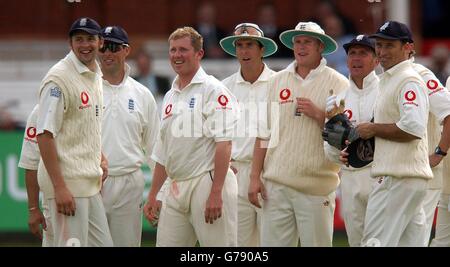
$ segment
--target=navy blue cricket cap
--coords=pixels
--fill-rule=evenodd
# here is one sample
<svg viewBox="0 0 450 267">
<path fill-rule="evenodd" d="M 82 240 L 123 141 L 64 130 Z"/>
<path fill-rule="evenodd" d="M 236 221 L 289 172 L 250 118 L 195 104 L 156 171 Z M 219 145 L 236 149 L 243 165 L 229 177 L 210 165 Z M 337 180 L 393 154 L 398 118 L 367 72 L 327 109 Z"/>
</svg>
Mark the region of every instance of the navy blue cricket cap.
<svg viewBox="0 0 450 267">
<path fill-rule="evenodd" d="M 375 52 L 375 45 L 373 40 L 371 39 L 366 35 L 359 35 L 357 36 L 349 42 L 343 45 L 344 48 L 347 54 L 348 54 L 348 50 L 349 50 L 351 46 L 358 45 L 369 47 L 371 49 Z"/>
<path fill-rule="evenodd" d="M 370 38 L 379 38 L 391 40 L 397 40 L 406 41 L 410 43 L 413 43 L 412 35 L 407 25 L 404 24 L 396 21 L 387 21 L 378 29 L 376 33 L 370 36 Z"/>
<path fill-rule="evenodd" d="M 119 26 L 107 26 L 101 30 L 101 35 L 105 41 L 108 41 L 113 42 L 119 44 L 124 44 L 129 45 L 128 35 L 126 31 L 122 28 Z"/>
<path fill-rule="evenodd" d="M 69 32 L 69 36 L 73 35 L 75 31 L 84 31 L 92 35 L 99 35 L 101 30 L 101 28 L 99 24 L 94 20 L 90 18 L 86 17 L 82 17 L 82 18 L 77 19 L 72 25 Z"/>
</svg>

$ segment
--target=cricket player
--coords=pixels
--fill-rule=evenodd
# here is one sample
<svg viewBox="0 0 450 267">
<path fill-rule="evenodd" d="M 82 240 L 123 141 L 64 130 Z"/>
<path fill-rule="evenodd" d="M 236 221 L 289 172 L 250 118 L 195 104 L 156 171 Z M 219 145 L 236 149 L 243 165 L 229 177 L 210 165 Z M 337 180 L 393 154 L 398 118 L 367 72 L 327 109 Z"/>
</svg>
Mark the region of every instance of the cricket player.
<svg viewBox="0 0 450 267">
<path fill-rule="evenodd" d="M 348 43 L 344 44 L 343 46 L 347 54 L 347 64 L 350 74 L 349 80 L 350 84 L 349 89 L 338 95 L 333 95 L 327 99 L 327 112 L 329 112 L 338 105 L 343 99 L 345 102 L 345 113 L 350 121 L 354 126 L 363 122 L 369 122 L 373 117 L 373 108 L 378 92 L 379 79 L 375 72 L 375 69 L 379 62 L 376 56 L 374 41 L 370 39 L 365 35 L 358 35 Z M 374 180 L 370 175 L 371 163 L 360 168 L 344 165 L 341 166 L 341 181 L 340 185 L 342 200 L 342 207 L 346 231 L 350 247 L 360 247 L 363 232 L 364 222 L 368 198 L 371 191 Z M 339 163 L 340 150 L 324 142 L 325 152 L 328 158 L 333 161 Z"/>
<path fill-rule="evenodd" d="M 248 199 L 248 187 L 250 180 L 251 163 L 253 156 L 253 149 L 257 132 L 257 126 L 265 116 L 266 112 L 268 91 L 268 80 L 275 72 L 268 67 L 262 59 L 273 54 L 277 51 L 277 45 L 272 39 L 265 37 L 263 32 L 258 25 L 250 23 L 241 23 L 235 27 L 234 34 L 223 39 L 220 42 L 222 49 L 229 54 L 237 58 L 240 64 L 238 72 L 228 77 L 222 81 L 225 85 L 237 99 L 240 105 L 241 116 L 236 128 L 235 135 L 232 142 L 232 166 L 237 171 L 236 175 L 238 180 L 238 246 L 259 246 L 260 226 L 260 209 L 251 204 Z"/>
<path fill-rule="evenodd" d="M 442 190 L 440 196 L 438 207 L 438 211 L 437 215 L 435 237 L 431 242 L 430 246 L 435 247 L 450 247 L 450 205 L 449 207 L 450 199 L 450 158 L 446 155 L 442 155 L 445 157 L 443 161 L 443 168 L 442 172 L 443 176 L 442 183 Z M 450 76 L 446 83 L 446 88 L 449 88 L 450 84 Z"/>
<path fill-rule="evenodd" d="M 260 193 L 264 201 L 262 216 L 261 246 L 297 246 L 299 237 L 302 246 L 332 246 L 333 225 L 335 204 L 335 191 L 339 183 L 339 165 L 326 159 L 321 134 L 324 125 L 326 102 L 330 89 L 339 94 L 349 86 L 348 79 L 327 66 L 323 56 L 334 52 L 337 48 L 336 42 L 324 32 L 318 24 L 311 22 L 301 22 L 293 29 L 284 32 L 279 36 L 284 45 L 293 50 L 295 61 L 284 70 L 277 73 L 269 79 L 268 112 L 267 129 L 260 128 L 255 144 L 249 189 L 249 201 L 257 207 L 261 207 L 258 198 Z M 265 183 L 261 179 L 261 173 Z"/>
<path fill-rule="evenodd" d="M 100 192 L 102 181 L 102 176 L 107 174 L 106 170 L 102 170 L 101 164 L 106 160 L 102 160 L 101 143 L 101 123 L 103 111 L 102 78 L 100 67 L 96 61 L 97 51 L 102 45 L 102 40 L 99 35 L 101 29 L 97 22 L 90 18 L 83 17 L 73 23 L 69 32 L 71 50 L 68 55 L 51 68 L 41 83 L 37 124 L 37 139 L 42 160 L 39 164 L 38 173 L 38 180 L 40 188 L 47 199 L 50 213 L 51 223 L 54 229 L 54 246 L 109 246 L 113 245 Z"/>
<path fill-rule="evenodd" d="M 156 162 L 151 189 L 148 196 L 148 201 L 144 208 L 144 214 L 151 223 L 157 218 L 158 208 L 156 196 L 167 177 L 171 178 L 169 187 L 163 202 L 157 229 L 157 246 L 194 246 L 198 239 L 200 246 L 219 246 L 232 247 L 237 245 L 237 182 L 234 174 L 229 167 L 231 155 L 231 140 L 239 114 L 238 106 L 234 97 L 220 81 L 205 73 L 200 63 L 204 54 L 202 36 L 190 26 L 176 29 L 169 37 L 169 57 L 171 66 L 177 74 L 171 89 L 164 97 L 162 114 L 161 129 L 152 156 Z"/>
<path fill-rule="evenodd" d="M 361 123 L 356 127 L 361 138 L 367 139 L 375 136 L 375 144 L 376 148 L 372 165 L 371 176 L 377 178 L 378 182 L 369 197 L 364 225 L 362 246 L 423 246 L 425 230 L 425 214 L 423 208 L 423 204 L 428 182 L 433 176 L 429 163 L 428 150 L 427 128 L 429 107 L 429 101 L 422 78 L 413 68 L 411 63 L 408 59 L 413 50 L 413 42 L 411 33 L 406 25 L 395 21 L 387 21 L 370 37 L 376 40 L 376 52 L 384 71 L 380 78 L 379 92 L 374 109 L 374 122 Z"/>
<path fill-rule="evenodd" d="M 410 60 L 414 69 L 422 78 L 426 86 L 426 91 L 428 95 L 430 106 L 430 110 L 427 127 L 429 160 L 433 173 L 433 179 L 429 180 L 427 187 L 426 194 L 423 202 L 423 206 L 426 218 L 426 224 L 424 240 L 424 245 L 428 246 L 429 242 L 436 209 L 438 205 L 440 195 L 442 187 L 443 171 L 443 164 L 440 163 L 446 155 L 450 145 L 450 92 L 440 82 L 432 71 L 420 64 L 414 62 L 413 56 Z"/>
<path fill-rule="evenodd" d="M 39 193 L 40 191 L 37 178 L 37 172 L 40 159 L 39 149 L 36 138 L 36 125 L 38 109 L 38 105 L 36 105 L 28 117 L 24 135 L 24 139 L 22 145 L 21 154 L 18 166 L 25 170 L 25 180 L 28 198 L 28 214 L 29 218 L 28 223 L 31 233 L 42 240 L 42 247 L 53 247 L 53 229 L 51 226 L 50 216 L 47 201 L 45 197 L 42 198 L 42 211 L 39 205 Z"/>
<path fill-rule="evenodd" d="M 127 32 L 119 26 L 109 26 L 102 29 L 101 33 L 104 43 L 99 52 L 100 65 L 103 73 L 103 96 L 105 108 L 102 123 L 102 149 L 105 156 L 108 160 L 108 176 L 102 188 L 102 197 L 114 246 L 126 247 L 141 246 L 143 193 L 145 182 L 141 167 L 144 161 L 153 169 L 154 164 L 150 157 L 159 128 L 159 121 L 157 107 L 155 100 L 149 89 L 130 77 L 130 67 L 124 62 L 131 51 Z"/>
</svg>

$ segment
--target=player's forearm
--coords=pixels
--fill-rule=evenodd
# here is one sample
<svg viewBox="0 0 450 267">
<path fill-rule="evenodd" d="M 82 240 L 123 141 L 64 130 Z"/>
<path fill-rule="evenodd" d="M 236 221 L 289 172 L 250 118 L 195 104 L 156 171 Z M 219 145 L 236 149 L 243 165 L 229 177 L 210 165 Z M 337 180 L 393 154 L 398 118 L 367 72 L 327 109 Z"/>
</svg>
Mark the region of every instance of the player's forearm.
<svg viewBox="0 0 450 267">
<path fill-rule="evenodd" d="M 65 184 L 58 160 L 57 155 L 56 145 L 54 141 L 53 136 L 50 132 L 46 131 L 44 133 L 37 136 L 37 139 L 41 156 L 41 157 L 54 187 L 54 188 L 65 187 Z"/>
<path fill-rule="evenodd" d="M 402 130 L 395 124 L 389 124 L 373 123 L 372 126 L 375 136 L 385 139 L 397 142 L 409 142 L 414 140 L 419 139 L 418 137 L 410 134 Z"/>
<path fill-rule="evenodd" d="M 266 156 L 267 148 L 261 146 L 261 143 L 265 141 L 259 138 L 256 138 L 254 148 L 252 164 L 250 178 L 253 179 L 259 179 L 260 176 L 263 168 L 265 156 Z"/>
<path fill-rule="evenodd" d="M 326 115 L 325 111 L 318 109 L 313 118 L 321 129 L 323 129 L 325 123 L 325 119 Z"/>
<path fill-rule="evenodd" d="M 39 190 L 40 190 L 37 179 L 37 170 L 25 170 L 25 181 L 28 198 L 28 208 L 38 208 L 39 206 Z"/>
<path fill-rule="evenodd" d="M 157 195 L 167 178 L 167 174 L 164 166 L 156 162 L 153 174 L 152 185 L 149 194 L 148 198 L 152 197 L 156 198 Z"/>
<path fill-rule="evenodd" d="M 450 144 L 450 115 L 449 115 L 444 119 L 443 124 L 443 128 L 440 141 L 439 142 L 439 147 L 445 152 L 447 152 L 449 150 Z"/>
<path fill-rule="evenodd" d="M 232 145 L 231 141 L 224 141 L 222 142 L 217 142 L 216 145 L 215 155 L 214 162 L 214 175 L 213 182 L 211 190 L 212 193 L 221 193 L 226 176 L 229 168 L 229 164 L 231 156 L 231 151 Z"/>
</svg>

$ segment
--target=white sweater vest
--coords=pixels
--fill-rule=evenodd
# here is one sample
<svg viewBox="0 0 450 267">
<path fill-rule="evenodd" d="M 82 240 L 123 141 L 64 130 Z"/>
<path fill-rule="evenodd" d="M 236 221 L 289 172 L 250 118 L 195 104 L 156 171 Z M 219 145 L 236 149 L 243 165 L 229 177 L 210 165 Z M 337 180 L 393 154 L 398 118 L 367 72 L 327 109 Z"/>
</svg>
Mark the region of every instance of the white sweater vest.
<svg viewBox="0 0 450 267">
<path fill-rule="evenodd" d="M 385 176 L 393 176 L 399 178 L 420 178 L 431 179 L 433 174 L 429 165 L 428 156 L 428 140 L 426 135 L 420 139 L 416 139 L 409 142 L 397 142 L 377 137 L 375 139 L 375 149 L 374 160 L 372 166 L 372 177 Z M 374 119 L 375 123 L 388 124 L 400 121 L 399 101 L 402 88 L 407 82 L 416 82 L 420 84 L 425 88 L 424 84 L 418 73 L 414 71 L 410 64 L 401 64 L 392 76 L 386 73 L 382 75 L 380 82 L 379 91 L 374 111 Z"/>
<path fill-rule="evenodd" d="M 101 158 L 101 124 L 103 101 L 101 77 L 93 72 L 85 72 L 81 74 L 77 71 L 75 63 L 69 55 L 52 67 L 43 80 L 40 91 L 41 92 L 45 85 L 51 81 L 57 84 L 63 93 L 65 109 L 63 119 L 62 126 L 58 134 L 54 139 L 56 146 L 58 159 L 64 180 L 68 188 L 74 197 L 89 197 L 99 193 L 101 186 L 101 179 L 102 171 L 100 166 Z M 47 198 L 54 198 L 54 191 L 53 186 L 43 162 L 41 160 L 38 171 L 38 179 L 40 187 Z"/>
</svg>

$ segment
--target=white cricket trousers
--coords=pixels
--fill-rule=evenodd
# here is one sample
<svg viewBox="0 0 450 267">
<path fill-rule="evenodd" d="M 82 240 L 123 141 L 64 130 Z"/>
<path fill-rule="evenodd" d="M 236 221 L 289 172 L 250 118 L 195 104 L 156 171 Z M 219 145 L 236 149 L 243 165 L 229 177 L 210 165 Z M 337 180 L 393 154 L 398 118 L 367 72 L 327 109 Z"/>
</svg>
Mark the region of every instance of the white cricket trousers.
<svg viewBox="0 0 450 267">
<path fill-rule="evenodd" d="M 236 177 L 233 172 L 229 169 L 225 179 L 222 191 L 222 216 L 211 224 L 205 223 L 205 213 L 206 203 L 210 193 L 214 175 L 213 171 L 207 172 L 202 176 L 187 180 L 181 181 L 171 180 L 163 202 L 157 229 L 157 241 L 156 246 L 161 247 L 194 247 L 198 239 L 200 246 L 206 247 L 237 247 L 237 184 Z"/>
<path fill-rule="evenodd" d="M 142 225 L 143 195 L 145 184 L 144 176 L 141 170 L 139 169 L 131 173 L 120 176 L 108 176 L 103 186 L 102 193 L 103 202 L 105 209 L 109 227 L 113 241 L 115 247 L 141 247 Z"/>
<path fill-rule="evenodd" d="M 262 214 L 261 227 L 261 246 L 266 247 L 297 247 L 299 238 L 302 247 L 331 247 L 332 243 L 335 201 L 335 191 L 326 196 L 319 196 L 309 195 L 283 185 L 266 180 L 265 185 L 268 198 L 264 203 Z"/>
<path fill-rule="evenodd" d="M 374 184 L 377 181 L 370 176 L 371 167 L 354 170 L 342 169 L 340 186 L 341 190 L 342 208 L 346 231 L 348 238 L 349 245 L 352 247 L 360 247 L 363 234 L 364 222 L 368 200 Z"/>
<path fill-rule="evenodd" d="M 231 164 L 237 169 L 238 195 L 238 247 L 256 247 L 260 245 L 260 232 L 261 210 L 249 202 L 248 197 L 248 191 L 250 179 L 251 166 L 251 162 L 242 162 L 236 161 Z"/>
<path fill-rule="evenodd" d="M 430 245 L 432 247 L 450 247 L 450 207 L 449 203 L 450 195 L 448 194 L 441 193 L 440 199 L 439 201 L 437 218 L 436 227 L 435 237 L 432 241 Z"/>
<path fill-rule="evenodd" d="M 419 247 L 424 246 L 424 239 L 426 224 L 425 213 L 423 207 L 423 202 L 427 187 L 427 180 L 420 178 L 397 178 L 389 176 L 378 177 L 378 181 L 369 197 L 365 220 L 365 224 L 363 233 L 362 246 L 400 247 Z"/>
<path fill-rule="evenodd" d="M 42 247 L 54 247 L 54 236 L 50 213 L 48 204 L 48 200 L 44 197 L 42 199 L 42 212 L 46 222 L 47 230 L 43 230 L 42 241 Z"/>
<path fill-rule="evenodd" d="M 428 246 L 429 245 L 432 228 L 436 210 L 439 201 L 441 190 L 442 189 L 427 189 L 423 203 L 423 206 L 426 218 L 426 225 L 424 239 L 424 246 Z"/>
<path fill-rule="evenodd" d="M 51 221 L 54 231 L 54 245 L 58 247 L 67 246 L 96 247 L 112 247 L 113 243 L 108 226 L 102 199 L 99 192 L 97 194 L 91 197 L 85 197 L 75 198 L 76 207 L 75 216 L 68 216 L 58 213 L 55 199 L 48 199 Z"/>
</svg>

